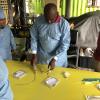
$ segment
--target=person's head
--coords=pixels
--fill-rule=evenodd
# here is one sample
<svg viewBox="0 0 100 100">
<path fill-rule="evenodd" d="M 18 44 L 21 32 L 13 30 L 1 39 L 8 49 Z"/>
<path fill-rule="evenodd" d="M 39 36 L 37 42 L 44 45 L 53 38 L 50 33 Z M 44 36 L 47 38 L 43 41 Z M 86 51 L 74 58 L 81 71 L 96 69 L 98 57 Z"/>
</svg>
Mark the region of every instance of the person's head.
<svg viewBox="0 0 100 100">
<path fill-rule="evenodd" d="M 1 7 L 0 10 L 0 26 L 4 26 L 6 24 L 6 20 L 3 9 Z"/>
<path fill-rule="evenodd" d="M 45 5 L 44 10 L 44 15 L 47 21 L 47 22 L 52 23 L 54 22 L 56 17 L 57 17 L 58 13 L 57 10 L 57 6 L 56 5 L 52 3 L 47 3 L 49 4 Z"/>
</svg>

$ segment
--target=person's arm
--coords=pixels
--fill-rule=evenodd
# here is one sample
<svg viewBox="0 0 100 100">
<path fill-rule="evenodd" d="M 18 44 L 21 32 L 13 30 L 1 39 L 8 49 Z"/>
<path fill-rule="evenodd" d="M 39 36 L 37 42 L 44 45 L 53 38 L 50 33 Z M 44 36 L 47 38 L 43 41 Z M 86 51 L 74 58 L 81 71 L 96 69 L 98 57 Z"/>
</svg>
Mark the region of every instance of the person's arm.
<svg viewBox="0 0 100 100">
<path fill-rule="evenodd" d="M 61 28 L 62 34 L 60 41 L 59 47 L 58 47 L 56 51 L 54 59 L 55 57 L 57 60 L 58 56 L 59 58 L 62 52 L 67 52 L 68 48 L 69 50 L 70 40 L 70 27 L 68 23 L 66 22 L 64 22 Z"/>
<path fill-rule="evenodd" d="M 8 70 L 5 63 L 4 63 L 3 59 L 0 57 L 0 89 L 2 89 L 6 80 L 8 80 Z M 1 90 L 0 90 L 1 91 Z"/>
<path fill-rule="evenodd" d="M 49 67 L 50 65 L 52 70 L 53 69 L 55 65 L 54 63 L 58 60 L 57 59 L 61 56 L 62 52 L 67 52 L 68 48 L 69 50 L 70 40 L 70 27 L 68 23 L 69 22 L 64 21 L 66 22 L 63 22 L 60 28 L 61 28 L 62 35 L 60 41 L 59 47 L 57 49 L 55 53 L 55 55 L 51 60 L 48 66 Z"/>
<path fill-rule="evenodd" d="M 16 50 L 16 44 L 14 38 L 14 37 L 11 30 L 10 31 L 10 35 L 11 37 L 10 38 L 11 42 L 10 40 L 11 48 L 12 51 Z"/>
<path fill-rule="evenodd" d="M 31 28 L 30 30 L 31 38 L 31 44 L 32 56 L 31 65 L 32 65 L 36 64 L 37 60 L 37 47 L 38 35 L 38 31 L 36 23 L 36 21 Z"/>
<path fill-rule="evenodd" d="M 10 84 L 8 78 L 8 70 L 6 65 L 3 60 L 3 58 L 2 60 L 0 56 L 0 100 L 6 100 L 4 99 L 9 100 L 13 100 L 13 97 L 12 92 L 10 88 Z M 9 95 L 8 96 L 8 94 L 9 94 Z"/>
</svg>

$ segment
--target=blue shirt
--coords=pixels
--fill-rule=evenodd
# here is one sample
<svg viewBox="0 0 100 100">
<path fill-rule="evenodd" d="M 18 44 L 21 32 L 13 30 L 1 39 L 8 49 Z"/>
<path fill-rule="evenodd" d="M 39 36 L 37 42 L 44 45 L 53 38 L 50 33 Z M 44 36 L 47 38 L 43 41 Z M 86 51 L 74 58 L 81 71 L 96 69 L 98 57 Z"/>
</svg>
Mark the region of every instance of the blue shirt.
<svg viewBox="0 0 100 100">
<path fill-rule="evenodd" d="M 35 22 L 30 30 L 31 36 L 31 47 L 32 51 L 37 51 L 38 59 L 38 63 L 44 64 L 48 64 L 53 57 L 56 56 L 58 57 L 58 59 L 56 63 L 56 66 L 67 66 L 67 51 L 69 47 L 70 43 L 70 29 L 69 24 L 65 19 L 61 17 L 61 18 L 60 22 L 56 23 L 50 23 L 46 22 L 45 18 L 43 17 L 45 16 L 41 16 L 37 18 L 36 22 Z"/>
<path fill-rule="evenodd" d="M 7 26 L 4 27 L 4 28 L 0 30 L 0 56 L 4 59 L 2 60 L 12 59 L 11 50 L 15 50 L 16 48 L 16 46 L 13 35 L 9 27 Z"/>
<path fill-rule="evenodd" d="M 0 56 L 0 100 L 13 100 L 13 98 L 12 91 L 11 91 L 9 82 L 8 77 L 8 72 L 7 68 L 5 64 L 1 58 Z"/>
</svg>

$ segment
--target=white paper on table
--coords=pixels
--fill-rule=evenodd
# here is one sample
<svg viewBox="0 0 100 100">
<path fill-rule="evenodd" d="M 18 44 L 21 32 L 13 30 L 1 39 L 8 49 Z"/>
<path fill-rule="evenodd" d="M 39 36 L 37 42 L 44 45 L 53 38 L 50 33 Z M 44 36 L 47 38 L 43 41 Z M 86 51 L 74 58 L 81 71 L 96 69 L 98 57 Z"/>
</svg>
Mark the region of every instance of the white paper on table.
<svg viewBox="0 0 100 100">
<path fill-rule="evenodd" d="M 45 82 L 48 86 L 52 87 L 58 84 L 59 81 L 55 78 L 54 77 L 50 77 L 46 79 Z"/>
<path fill-rule="evenodd" d="M 25 76 L 26 74 L 26 72 L 22 70 L 19 70 L 13 73 L 14 78 L 21 78 Z"/>
<path fill-rule="evenodd" d="M 86 100 L 100 100 L 100 96 L 86 96 Z"/>
</svg>

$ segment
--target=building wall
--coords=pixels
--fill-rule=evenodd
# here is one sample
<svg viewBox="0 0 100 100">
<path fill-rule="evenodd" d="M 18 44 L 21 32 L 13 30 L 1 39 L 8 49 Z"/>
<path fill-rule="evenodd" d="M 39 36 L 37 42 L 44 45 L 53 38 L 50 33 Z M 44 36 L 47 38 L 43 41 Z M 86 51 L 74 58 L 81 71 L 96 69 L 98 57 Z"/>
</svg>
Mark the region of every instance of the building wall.
<svg viewBox="0 0 100 100">
<path fill-rule="evenodd" d="M 85 13 L 93 11 L 100 10 L 100 7 L 88 7 L 88 0 L 71 0 L 70 7 L 70 17 L 79 16 Z"/>
<path fill-rule="evenodd" d="M 58 11 L 60 11 L 60 6 L 59 8 L 60 2 L 60 0 L 44 0 L 45 2 L 45 4 L 52 3 L 56 4 L 57 6 Z"/>
<path fill-rule="evenodd" d="M 48 3 L 53 3 L 57 4 L 57 1 L 59 0 L 44 0 L 46 5 Z"/>
</svg>

